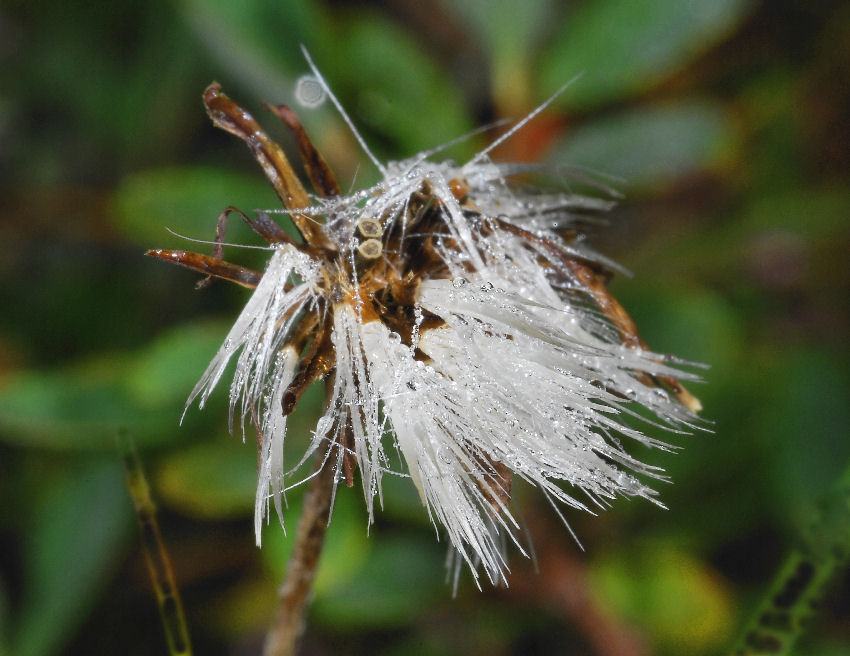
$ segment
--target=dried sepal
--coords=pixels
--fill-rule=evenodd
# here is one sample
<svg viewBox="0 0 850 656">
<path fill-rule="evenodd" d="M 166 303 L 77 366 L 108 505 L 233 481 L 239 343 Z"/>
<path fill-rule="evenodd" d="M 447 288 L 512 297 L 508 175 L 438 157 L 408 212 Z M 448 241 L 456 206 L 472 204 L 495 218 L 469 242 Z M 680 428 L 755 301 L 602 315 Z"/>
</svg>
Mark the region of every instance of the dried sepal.
<svg viewBox="0 0 850 656">
<path fill-rule="evenodd" d="M 262 273 L 224 261 L 218 258 L 197 253 L 180 250 L 152 249 L 145 252 L 145 255 L 170 263 L 175 264 L 212 277 L 227 280 L 248 288 L 253 289 L 257 287 L 262 277 Z"/>
</svg>

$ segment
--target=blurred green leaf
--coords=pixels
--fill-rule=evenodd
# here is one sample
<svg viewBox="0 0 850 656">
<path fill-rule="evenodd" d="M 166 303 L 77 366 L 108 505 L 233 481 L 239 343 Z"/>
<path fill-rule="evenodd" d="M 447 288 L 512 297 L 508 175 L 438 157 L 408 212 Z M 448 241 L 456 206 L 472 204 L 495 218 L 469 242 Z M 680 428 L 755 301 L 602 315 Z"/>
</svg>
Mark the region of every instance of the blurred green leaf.
<svg viewBox="0 0 850 656">
<path fill-rule="evenodd" d="M 341 587 L 346 586 L 357 576 L 373 545 L 367 534 L 368 525 L 362 493 L 358 488 L 348 489 L 341 486 L 337 491 L 330 525 L 327 531 L 319 568 L 314 588 L 319 597 L 330 594 Z M 288 505 L 285 509 L 286 534 L 281 528 L 273 509 L 269 524 L 265 529 L 262 555 L 272 578 L 279 581 L 283 578 L 286 566 L 293 549 L 303 496 L 309 486 L 309 482 L 288 493 Z"/>
<path fill-rule="evenodd" d="M 580 127 L 566 136 L 561 146 L 557 146 L 550 158 L 559 163 L 588 168 L 623 179 L 627 188 L 632 191 L 636 188 L 668 184 L 689 173 L 714 167 L 731 152 L 734 140 L 732 128 L 720 106 L 705 101 L 691 100 L 672 104 L 634 109 L 596 120 Z"/>
<path fill-rule="evenodd" d="M 396 145 L 390 155 L 395 158 L 412 156 L 418 151 L 436 146 L 467 132 L 472 126 L 459 94 L 433 60 L 423 53 L 410 36 L 378 13 L 355 16 L 346 26 L 334 53 L 333 68 L 340 85 L 345 84 L 355 103 L 349 109 L 355 118 L 355 123 L 366 125 L 392 139 Z"/>
<path fill-rule="evenodd" d="M 493 97 L 503 113 L 512 113 L 517 110 L 527 110 L 530 103 L 530 87 L 535 58 L 541 48 L 542 39 L 556 17 L 555 4 L 552 0 L 539 0 L 531 3 L 521 0 L 455 0 L 451 2 L 443 0 L 446 9 L 457 14 L 478 40 L 488 51 L 491 67 Z"/>
<path fill-rule="evenodd" d="M 308 0 L 255 0 L 249 3 L 234 3 L 227 0 L 181 0 L 178 4 L 187 22 L 194 30 L 220 69 L 227 71 L 233 82 L 248 88 L 260 99 L 268 98 L 268 94 L 292 89 L 292 73 L 306 68 L 299 45 L 304 44 L 311 49 L 322 46 L 330 31 L 319 4 Z"/>
<path fill-rule="evenodd" d="M 22 42 L 26 55 L 11 67 L 14 86 L 26 91 L 21 96 L 34 104 L 26 111 L 34 113 L 57 112 L 58 119 L 31 123 L 36 127 L 21 154 L 26 172 L 38 179 L 56 176 L 61 180 L 78 177 L 81 172 L 90 175 L 114 174 L 116 156 L 123 165 L 174 149 L 186 132 L 187 104 L 194 99 L 182 92 L 199 64 L 198 51 L 185 47 L 187 31 L 176 18 L 168 0 L 154 0 L 143 5 L 70 3 L 61 7 L 45 1 L 26 3 L 28 11 L 51 17 L 46 20 L 28 21 L 30 30 Z M 14 48 L 25 34 L 16 28 L 3 39 Z M 69 167 L 57 155 L 73 161 Z M 10 16 L 8 26 L 16 23 Z"/>
<path fill-rule="evenodd" d="M 67 369 L 49 372 L 22 372 L 6 378 L 0 389 L 0 437 L 8 442 L 29 446 L 47 447 L 57 449 L 112 449 L 114 432 L 119 426 L 129 426 L 139 438 L 139 443 L 157 439 L 168 423 L 160 414 L 143 410 L 136 405 L 125 387 L 121 386 L 121 371 L 129 364 L 126 356 L 114 357 L 102 357 Z"/>
<path fill-rule="evenodd" d="M 807 521 L 801 514 L 816 503 L 850 460 L 850 443 L 847 439 L 850 411 L 847 401 L 850 397 L 850 380 L 845 365 L 825 350 L 813 348 L 794 350 L 766 364 L 764 380 L 771 403 L 760 408 L 759 414 L 763 440 L 774 460 L 775 465 L 769 468 L 777 507 L 797 512 L 796 522 Z"/>
<path fill-rule="evenodd" d="M 157 338 L 135 357 L 133 363 L 124 370 L 126 384 L 135 401 L 141 405 L 160 409 L 178 400 L 187 398 L 226 336 L 229 326 L 222 322 L 205 322 L 179 326 Z"/>
<path fill-rule="evenodd" d="M 791 188 L 784 188 L 768 194 L 761 193 L 753 197 L 751 204 L 744 208 L 731 233 L 724 229 L 730 240 L 763 231 L 790 231 L 813 238 L 828 239 L 841 235 L 850 233 L 847 218 L 850 213 L 850 193 L 845 187 L 831 187 L 796 186 Z"/>
<path fill-rule="evenodd" d="M 690 226 L 677 223 L 674 231 L 664 230 L 645 240 L 629 256 L 628 266 L 640 274 L 641 279 L 654 274 L 661 282 L 685 278 L 715 281 L 739 299 L 730 298 L 742 320 L 765 316 L 766 308 L 762 304 L 775 297 L 764 293 L 765 286 L 789 289 L 804 285 L 830 287 L 836 279 L 831 252 L 850 241 L 846 218 L 850 212 L 850 194 L 844 189 L 833 186 L 794 186 L 776 192 L 761 193 L 736 213 L 720 217 L 704 226 Z M 628 294 L 627 285 L 620 285 Z"/>
<path fill-rule="evenodd" d="M 652 454 L 651 463 L 663 467 L 675 484 L 658 488 L 663 502 L 671 508 L 671 512 L 658 514 L 655 508 L 644 508 L 638 505 L 622 506 L 616 511 L 651 512 L 653 527 L 667 526 L 670 533 L 708 545 L 730 539 L 753 526 L 754 517 L 764 513 L 764 503 L 759 492 L 768 486 L 754 469 L 763 458 L 761 443 L 753 438 L 753 409 L 769 402 L 769 395 L 755 380 L 761 375 L 745 321 L 729 298 L 710 289 L 688 283 L 677 275 L 652 276 L 641 273 L 635 280 L 616 279 L 612 291 L 636 322 L 643 337 L 653 349 L 707 365 L 693 370 L 704 382 L 686 383 L 686 387 L 703 402 L 701 427 L 712 432 L 694 431 L 693 436 L 680 436 L 645 425 L 638 425 L 654 437 L 683 448 L 677 452 Z M 742 478 L 748 479 L 748 494 L 742 496 L 739 485 Z M 674 244 L 671 251 L 679 254 Z"/>
<path fill-rule="evenodd" d="M 551 0 L 529 3 L 522 0 L 455 0 L 442 2 L 448 10 L 458 15 L 472 31 L 482 45 L 486 46 L 491 58 L 515 56 L 525 56 L 539 40 L 550 25 L 554 13 L 555 3 Z"/>
<path fill-rule="evenodd" d="M 157 492 L 166 503 L 188 515 L 208 519 L 228 519 L 248 516 L 253 508 L 257 479 L 255 449 L 252 444 L 243 444 L 241 440 L 229 437 L 209 440 L 169 455 L 160 463 L 154 478 Z"/>
<path fill-rule="evenodd" d="M 425 507 L 415 486 L 410 478 L 406 476 L 389 475 L 384 477 L 382 481 L 383 497 L 383 506 L 377 513 L 377 518 L 403 522 L 409 525 L 428 527 L 432 526 Z M 400 465 L 400 470 L 406 472 L 406 466 Z"/>
<path fill-rule="evenodd" d="M 31 516 L 32 526 L 26 552 L 24 597 L 19 608 L 17 631 L 14 642 L 14 653 L 20 656 L 40 656 L 57 653 L 77 625 L 86 615 L 115 564 L 121 549 L 129 537 L 132 525 L 132 508 L 124 483 L 123 470 L 115 457 L 115 461 L 93 461 L 74 467 L 43 492 Z"/>
<path fill-rule="evenodd" d="M 335 591 L 348 584 L 356 577 L 368 557 L 373 546 L 373 541 L 370 536 L 362 490 L 355 486 L 351 489 L 338 489 L 326 543 L 314 587 L 316 594 L 322 596 L 333 595 Z"/>
<path fill-rule="evenodd" d="M 662 543 L 650 543 L 628 553 L 612 552 L 594 558 L 590 571 L 592 586 L 601 602 L 645 630 L 656 641 L 660 653 L 683 654 L 699 654 L 714 653 L 729 640 L 732 629 L 732 600 L 726 586 L 707 564 L 687 552 Z"/>
<path fill-rule="evenodd" d="M 710 365 L 709 369 L 696 371 L 721 389 L 740 374 L 741 358 L 746 347 L 744 326 L 728 300 L 708 289 L 684 286 L 668 279 L 662 280 L 647 279 L 640 281 L 619 280 L 612 286 L 616 295 L 640 328 L 641 334 L 653 349 L 663 353 L 672 353 L 679 357 L 690 361 Z M 701 386 L 694 386 L 694 391 L 699 395 Z"/>
<path fill-rule="evenodd" d="M 226 327 L 213 324 L 177 328 L 137 354 L 100 355 L 76 365 L 52 371 L 25 371 L 8 376 L 0 386 L 0 439 L 23 445 L 64 449 L 112 449 L 114 432 L 119 426 L 131 429 L 140 447 L 174 439 L 183 405 L 195 382 L 201 375 L 226 334 Z"/>
<path fill-rule="evenodd" d="M 544 97 L 552 93 L 576 74 L 584 72 L 584 77 L 561 96 L 559 102 L 573 109 L 584 109 L 606 102 L 617 100 L 643 90 L 680 68 L 691 58 L 703 52 L 729 34 L 745 17 L 751 5 L 747 0 L 716 0 L 709 2 L 683 2 L 679 0 L 597 0 L 582 2 L 561 21 L 562 28 L 542 61 L 541 76 Z"/>
<path fill-rule="evenodd" d="M 166 227 L 181 235 L 206 240 L 215 239 L 216 219 L 225 208 L 232 205 L 251 215 L 254 209 L 280 208 L 280 203 L 258 167 L 255 177 L 233 173 L 224 169 L 204 167 L 154 169 L 133 174 L 124 180 L 114 194 L 113 201 L 117 225 L 129 240 L 144 246 L 176 247 L 207 252 L 212 247 L 201 244 L 187 244 L 186 240 L 167 232 Z M 257 244 L 262 241 L 235 214 L 230 217 L 225 242 Z M 280 224 L 285 227 L 292 225 L 288 218 L 282 217 Z"/>
<path fill-rule="evenodd" d="M 409 537 L 383 534 L 375 536 L 369 552 L 369 557 L 348 582 L 335 588 L 315 601 L 313 611 L 318 621 L 336 627 L 383 628 L 410 626 L 430 602 L 442 595 L 450 595 L 450 587 L 445 583 L 444 562 L 431 535 L 424 533 Z"/>
</svg>

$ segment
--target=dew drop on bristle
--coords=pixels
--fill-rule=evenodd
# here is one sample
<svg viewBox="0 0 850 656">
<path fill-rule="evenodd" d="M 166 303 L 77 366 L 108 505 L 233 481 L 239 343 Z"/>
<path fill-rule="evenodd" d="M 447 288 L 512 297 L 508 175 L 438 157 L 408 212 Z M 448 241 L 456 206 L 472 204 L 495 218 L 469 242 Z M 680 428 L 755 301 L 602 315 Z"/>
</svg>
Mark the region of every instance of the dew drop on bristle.
<svg viewBox="0 0 850 656">
<path fill-rule="evenodd" d="M 323 104 L 327 97 L 324 87 L 318 79 L 312 75 L 303 75 L 296 81 L 295 90 L 295 97 L 298 103 L 309 108 L 315 108 Z"/>
</svg>

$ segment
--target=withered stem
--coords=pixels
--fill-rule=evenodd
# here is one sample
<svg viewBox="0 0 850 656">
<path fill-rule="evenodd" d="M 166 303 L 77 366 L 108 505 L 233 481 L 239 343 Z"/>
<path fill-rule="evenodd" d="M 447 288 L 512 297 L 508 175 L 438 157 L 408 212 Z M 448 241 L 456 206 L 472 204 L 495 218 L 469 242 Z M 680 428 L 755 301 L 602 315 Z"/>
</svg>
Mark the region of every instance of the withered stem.
<svg viewBox="0 0 850 656">
<path fill-rule="evenodd" d="M 294 656 L 299 639 L 306 625 L 305 615 L 311 598 L 311 591 L 320 557 L 328 522 L 334 485 L 335 469 L 323 450 L 317 453 L 314 471 L 319 471 L 311 480 L 304 498 L 302 512 L 298 524 L 295 545 L 284 580 L 278 592 L 278 604 L 274 619 L 266 636 L 263 656 Z"/>
</svg>

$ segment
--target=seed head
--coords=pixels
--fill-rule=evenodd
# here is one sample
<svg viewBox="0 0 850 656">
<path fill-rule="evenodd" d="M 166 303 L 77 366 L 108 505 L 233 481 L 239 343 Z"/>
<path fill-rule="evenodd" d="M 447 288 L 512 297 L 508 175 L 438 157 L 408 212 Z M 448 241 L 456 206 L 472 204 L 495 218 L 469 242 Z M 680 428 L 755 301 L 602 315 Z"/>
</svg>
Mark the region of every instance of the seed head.
<svg viewBox="0 0 850 656">
<path fill-rule="evenodd" d="M 492 162 L 487 148 L 464 165 L 432 161 L 433 151 L 384 165 L 366 150 L 383 176 L 373 187 L 345 195 L 289 108 L 269 107 L 292 131 L 316 194 L 308 195 L 282 151 L 249 115 L 212 84 L 203 97 L 213 123 L 247 141 L 304 240 L 297 244 L 263 211 L 245 221 L 272 245 L 272 254 L 263 274 L 222 262 L 220 245 L 211 257 L 179 251 L 151 251 L 152 255 L 255 289 L 188 401 L 204 405 L 231 358 L 238 358 L 230 391 L 230 415 L 255 423 L 260 433 L 260 469 L 255 518 L 257 544 L 272 500 L 280 516 L 285 473 L 283 450 L 287 418 L 310 383 L 324 379 L 329 389 L 328 403 L 315 428 L 307 455 L 320 452 L 339 480 L 351 485 L 358 469 L 371 523 L 385 473 L 399 473 L 392 454 L 398 451 L 432 521 L 446 533 L 459 563 L 482 569 L 492 581 L 504 580 L 507 567 L 503 549 L 506 539 L 517 543 L 518 526 L 510 507 L 514 478 L 536 486 L 553 504 L 585 509 L 604 506 L 616 496 L 655 498 L 655 492 L 635 476 L 662 478 L 660 470 L 631 457 L 620 441 L 624 437 L 658 449 L 668 447 L 624 422 L 642 405 L 673 433 L 693 428 L 700 405 L 678 381 L 696 377 L 679 369 L 677 360 L 649 351 L 629 316 L 605 288 L 614 265 L 583 244 L 580 228 L 588 213 L 609 208 L 611 202 L 568 193 L 540 193 L 511 183 L 511 177 L 525 168 Z M 329 98 L 339 106 L 317 70 L 313 71 Z"/>
</svg>

